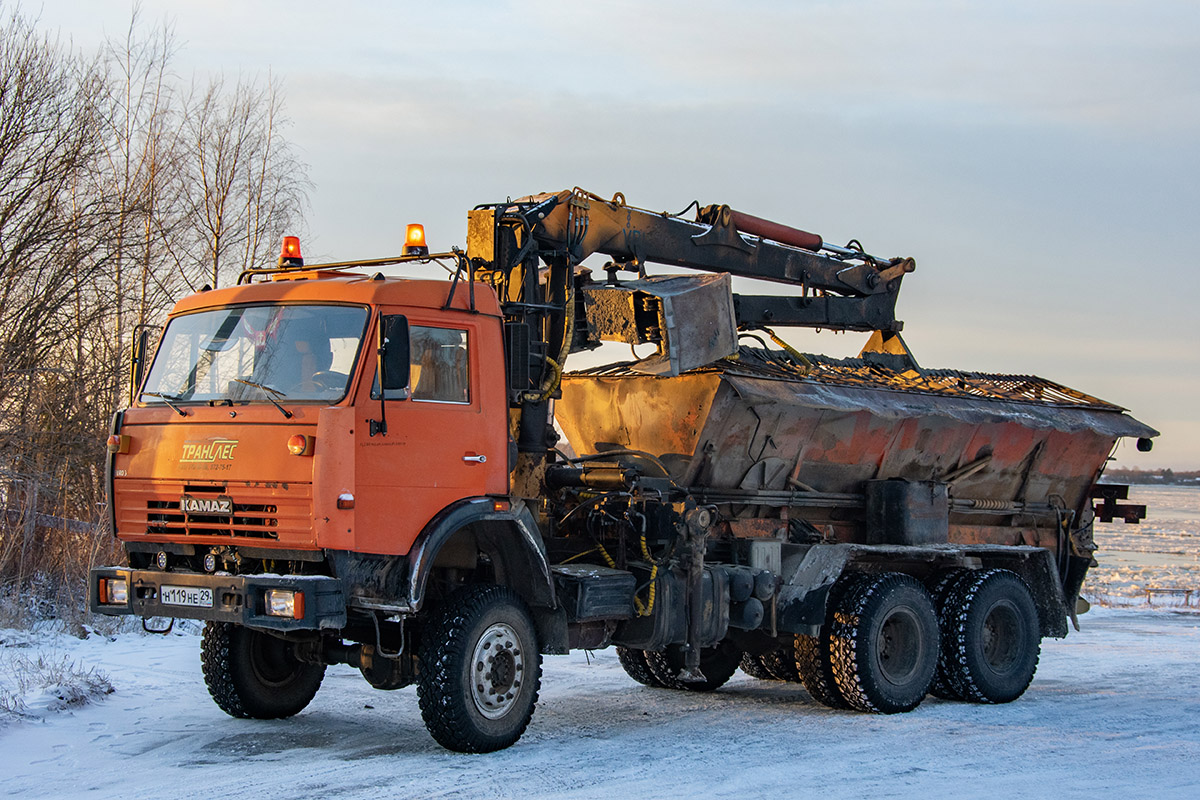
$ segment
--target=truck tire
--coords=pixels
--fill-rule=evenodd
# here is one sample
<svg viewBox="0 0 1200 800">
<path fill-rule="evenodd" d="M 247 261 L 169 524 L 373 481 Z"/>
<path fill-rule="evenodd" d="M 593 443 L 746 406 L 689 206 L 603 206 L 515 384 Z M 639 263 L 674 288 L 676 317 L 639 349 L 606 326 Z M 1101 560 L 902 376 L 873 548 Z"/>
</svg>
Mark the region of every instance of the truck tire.
<svg viewBox="0 0 1200 800">
<path fill-rule="evenodd" d="M 682 680 L 678 677 L 685 665 L 685 653 L 677 646 L 669 646 L 665 651 L 649 651 L 645 653 L 648 667 L 656 679 L 666 688 L 699 692 L 710 692 L 725 684 L 738 668 L 742 655 L 740 650 L 730 642 L 724 641 L 711 648 L 702 648 L 700 660 L 700 670 L 706 680 L 698 682 Z"/>
<path fill-rule="evenodd" d="M 836 685 L 845 701 L 856 710 L 881 713 L 908 712 L 919 705 L 931 685 L 936 671 L 939 646 L 938 624 L 932 602 L 924 586 L 913 577 L 900 573 L 886 573 L 865 581 L 843 597 L 835 610 L 830 630 L 831 658 Z"/>
<path fill-rule="evenodd" d="M 642 650 L 617 646 L 616 650 L 620 664 L 629 677 L 641 684 L 655 688 L 665 688 L 663 684 L 655 677 L 647 662 L 646 652 Z"/>
<path fill-rule="evenodd" d="M 762 656 L 749 653 L 744 653 L 739 665 L 743 672 L 752 677 L 761 680 L 777 680 L 772 673 L 767 669 L 762 660 Z"/>
<path fill-rule="evenodd" d="M 761 658 L 763 665 L 770 675 L 779 680 L 797 683 L 801 682 L 801 676 L 798 671 L 794 655 L 794 643 L 764 654 Z"/>
<path fill-rule="evenodd" d="M 948 640 L 946 633 L 949 619 L 951 615 L 950 598 L 963 580 L 971 577 L 971 571 L 964 569 L 952 569 L 938 574 L 929 587 L 930 594 L 933 601 L 941 633 L 941 645 L 939 649 L 938 666 L 929 692 L 938 698 L 955 701 L 963 700 L 961 693 L 956 689 L 946 657 Z"/>
<path fill-rule="evenodd" d="M 219 707 L 229 715 L 238 718 L 273 719 L 289 717 L 303 710 L 312 700 L 319 688 L 325 673 L 325 665 L 300 662 L 293 654 L 291 643 L 264 632 L 229 623 L 209 621 L 205 624 L 201 644 L 201 660 L 203 676 L 210 695 Z"/>
<path fill-rule="evenodd" d="M 797 635 L 794 650 L 794 659 L 800 679 L 808 693 L 821 704 L 833 709 L 847 709 L 851 707 L 839 690 L 834 675 L 831 657 L 831 630 L 834 612 L 844 597 L 868 579 L 863 573 L 847 572 L 831 587 L 826 603 L 825 617 L 817 636 Z"/>
<path fill-rule="evenodd" d="M 1037 609 L 1027 585 L 1015 572 L 999 569 L 989 569 L 968 575 L 959 582 L 947 601 L 947 612 L 942 624 L 942 656 L 953 690 L 964 700 L 980 703 L 1004 703 L 1013 701 L 1022 695 L 1032 681 L 1040 655 L 1040 627 Z"/>
<path fill-rule="evenodd" d="M 539 694 L 541 661 L 532 619 L 523 601 L 506 586 L 467 586 L 450 597 L 422 633 L 423 645 L 419 653 L 418 701 L 424 723 L 435 740 L 449 750 L 467 753 L 487 753 L 506 748 L 518 740 L 530 722 Z"/>
</svg>

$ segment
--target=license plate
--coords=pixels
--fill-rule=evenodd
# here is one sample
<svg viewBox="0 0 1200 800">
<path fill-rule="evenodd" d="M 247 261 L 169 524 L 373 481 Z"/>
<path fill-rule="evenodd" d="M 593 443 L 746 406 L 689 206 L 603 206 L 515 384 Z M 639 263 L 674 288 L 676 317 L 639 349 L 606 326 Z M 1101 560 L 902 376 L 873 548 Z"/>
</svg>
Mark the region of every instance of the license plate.
<svg viewBox="0 0 1200 800">
<path fill-rule="evenodd" d="M 163 604 L 192 607 L 207 608 L 213 608 L 213 592 L 210 588 L 175 586 L 162 586 L 160 590 L 160 599 Z"/>
</svg>

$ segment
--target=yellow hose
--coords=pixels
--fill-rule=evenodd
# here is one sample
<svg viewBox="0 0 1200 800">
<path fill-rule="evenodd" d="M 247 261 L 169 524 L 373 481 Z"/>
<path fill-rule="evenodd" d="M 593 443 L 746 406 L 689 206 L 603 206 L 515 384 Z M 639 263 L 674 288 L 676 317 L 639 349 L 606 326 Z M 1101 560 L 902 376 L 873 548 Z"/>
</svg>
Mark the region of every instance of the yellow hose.
<svg viewBox="0 0 1200 800">
<path fill-rule="evenodd" d="M 778 345 L 793 358 L 806 367 L 811 367 L 812 363 L 806 356 L 784 341 L 770 328 L 762 327 L 761 329 Z"/>
</svg>

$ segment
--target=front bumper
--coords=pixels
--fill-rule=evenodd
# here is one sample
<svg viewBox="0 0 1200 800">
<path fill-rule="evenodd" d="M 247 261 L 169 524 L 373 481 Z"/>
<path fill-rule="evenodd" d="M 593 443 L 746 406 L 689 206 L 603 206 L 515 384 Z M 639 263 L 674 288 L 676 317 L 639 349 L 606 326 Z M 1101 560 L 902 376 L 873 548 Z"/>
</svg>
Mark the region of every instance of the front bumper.
<svg viewBox="0 0 1200 800">
<path fill-rule="evenodd" d="M 228 622 L 248 627 L 280 631 L 340 629 L 346 626 L 346 602 L 341 580 L 327 576 L 269 575 L 250 575 L 244 576 L 170 572 L 113 567 L 92 568 L 89 577 L 89 608 L 94 613 L 109 615 L 135 615 L 143 618 L 166 617 Z M 266 614 L 265 593 L 271 589 L 303 592 L 303 616 L 297 619 Z M 170 604 L 163 601 L 163 586 L 211 591 L 212 607 Z M 125 603 L 101 603 L 99 585 L 101 580 L 123 579 L 127 581 L 127 598 Z"/>
</svg>

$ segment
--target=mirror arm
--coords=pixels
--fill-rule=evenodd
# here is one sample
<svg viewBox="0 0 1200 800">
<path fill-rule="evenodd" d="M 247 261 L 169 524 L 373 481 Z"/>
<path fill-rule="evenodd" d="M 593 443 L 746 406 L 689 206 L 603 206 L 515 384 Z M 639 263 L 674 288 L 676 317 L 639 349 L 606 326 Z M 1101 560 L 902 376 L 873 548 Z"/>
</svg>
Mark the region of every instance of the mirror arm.
<svg viewBox="0 0 1200 800">
<path fill-rule="evenodd" d="M 369 420 L 369 436 L 382 435 L 387 435 L 386 408 L 386 392 L 384 380 L 384 362 L 386 350 L 386 333 L 384 329 L 384 319 L 381 312 L 377 317 L 378 341 L 376 371 L 376 379 L 379 385 L 380 415 L 380 420 Z"/>
</svg>

